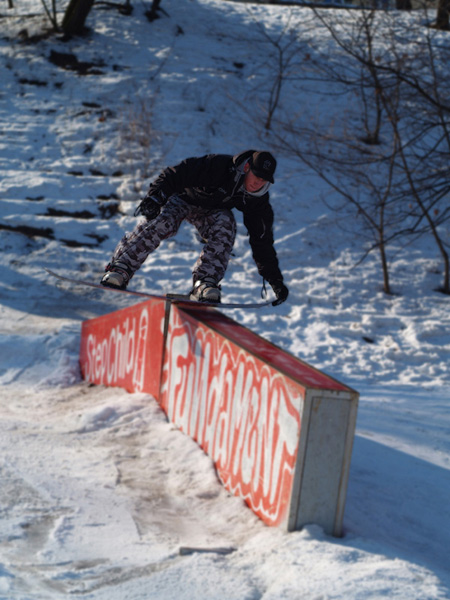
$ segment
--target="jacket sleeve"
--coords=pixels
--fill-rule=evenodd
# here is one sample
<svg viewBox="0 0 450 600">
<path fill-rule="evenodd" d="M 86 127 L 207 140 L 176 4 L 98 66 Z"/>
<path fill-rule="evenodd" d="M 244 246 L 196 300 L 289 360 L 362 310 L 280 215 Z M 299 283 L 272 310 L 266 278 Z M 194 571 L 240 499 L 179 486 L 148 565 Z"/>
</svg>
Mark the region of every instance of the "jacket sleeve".
<svg viewBox="0 0 450 600">
<path fill-rule="evenodd" d="M 274 246 L 273 228 L 274 216 L 272 206 L 267 201 L 259 211 L 244 213 L 243 217 L 244 222 L 249 234 L 249 240 L 254 260 L 256 264 L 259 274 L 271 284 L 275 282 L 283 282 L 283 277 L 280 270 L 277 255 Z"/>
<path fill-rule="evenodd" d="M 186 159 L 177 165 L 165 169 L 149 187 L 148 195 L 161 195 L 167 199 L 174 194 L 181 193 L 187 188 L 208 186 L 212 184 L 216 177 L 216 163 L 220 155 L 207 155 L 199 158 L 195 157 Z"/>
</svg>

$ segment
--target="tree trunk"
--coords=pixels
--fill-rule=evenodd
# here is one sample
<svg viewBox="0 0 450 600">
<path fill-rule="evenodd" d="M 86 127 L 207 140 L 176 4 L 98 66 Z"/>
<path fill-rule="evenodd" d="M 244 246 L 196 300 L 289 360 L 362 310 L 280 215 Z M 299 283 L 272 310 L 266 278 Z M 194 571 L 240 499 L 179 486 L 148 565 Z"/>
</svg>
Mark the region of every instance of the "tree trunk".
<svg viewBox="0 0 450 600">
<path fill-rule="evenodd" d="M 146 15 L 147 19 L 151 22 L 159 18 L 158 11 L 160 6 L 161 0 L 153 0 L 152 3 L 150 10 L 146 11 L 145 15 Z"/>
<path fill-rule="evenodd" d="M 449 28 L 450 3 L 450 0 L 439 0 L 437 11 L 436 21 L 433 26 L 435 28 L 441 30 L 448 30 Z"/>
<path fill-rule="evenodd" d="M 62 29 L 66 35 L 78 35 L 82 33 L 84 28 L 84 24 L 89 13 L 94 3 L 94 0 L 70 0 L 70 1 L 65 13 L 62 24 Z"/>
<path fill-rule="evenodd" d="M 412 4 L 411 0 L 396 0 L 396 6 L 397 10 L 405 10 L 409 11 L 412 10 Z"/>
</svg>

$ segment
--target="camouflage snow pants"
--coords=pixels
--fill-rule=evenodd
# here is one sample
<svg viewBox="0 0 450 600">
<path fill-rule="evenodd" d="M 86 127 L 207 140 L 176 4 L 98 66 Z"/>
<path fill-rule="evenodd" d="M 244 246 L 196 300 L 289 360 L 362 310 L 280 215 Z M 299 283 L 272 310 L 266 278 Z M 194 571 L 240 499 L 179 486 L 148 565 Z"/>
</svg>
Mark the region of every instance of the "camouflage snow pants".
<svg viewBox="0 0 450 600">
<path fill-rule="evenodd" d="M 125 263 L 133 274 L 141 267 L 148 255 L 156 249 L 163 240 L 174 236 L 184 219 L 195 227 L 205 242 L 201 253 L 193 269 L 193 282 L 208 276 L 219 282 L 224 276 L 236 235 L 236 224 L 235 219 L 231 211 L 227 209 L 215 209 L 211 210 L 193 206 L 176 196 L 172 196 L 162 210 L 159 216 L 150 221 L 140 220 L 133 231 L 125 235 L 115 249 L 111 263 L 120 262 Z"/>
</svg>

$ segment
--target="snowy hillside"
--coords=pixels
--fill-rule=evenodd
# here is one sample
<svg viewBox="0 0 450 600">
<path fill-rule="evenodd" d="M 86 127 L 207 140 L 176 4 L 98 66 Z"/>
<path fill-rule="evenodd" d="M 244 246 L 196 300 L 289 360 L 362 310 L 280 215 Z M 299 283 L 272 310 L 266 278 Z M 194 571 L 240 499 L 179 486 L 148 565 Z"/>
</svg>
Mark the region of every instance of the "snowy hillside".
<svg viewBox="0 0 450 600">
<path fill-rule="evenodd" d="M 114 10 L 94 9 L 88 19 L 89 36 L 64 42 L 56 36 L 34 39 L 45 23 L 42 18 L 27 19 L 20 14 L 42 12 L 41 3 L 29 1 L 16 6 L 16 18 L 1 18 L 0 55 L 0 201 L 0 600 L 57 600 L 68 597 L 101 600 L 211 600 L 388 599 L 417 600 L 450 598 L 450 372 L 450 298 L 433 290 L 440 284 L 440 258 L 426 237 L 406 253 L 397 247 L 392 255 L 393 297 L 382 294 L 380 267 L 374 255 L 355 268 L 362 251 L 357 241 L 335 225 L 335 216 L 321 201 L 324 185 L 291 156 L 281 156 L 271 197 L 276 216 L 276 246 L 290 294 L 289 301 L 279 307 L 227 313 L 249 328 L 360 392 L 361 397 L 342 539 L 329 538 L 315 525 L 290 535 L 266 527 L 236 498 L 229 496 L 219 484 L 210 461 L 192 441 L 168 424 L 155 401 L 148 396 L 89 386 L 80 379 L 77 360 L 81 321 L 136 302 L 128 297 L 55 283 L 42 268 L 98 281 L 119 237 L 133 226 L 136 201 L 161 168 L 189 156 L 271 146 L 270 134 L 262 143 L 248 115 L 252 100 L 267 93 L 269 50 L 261 38 L 260 22 L 272 36 L 280 31 L 290 14 L 285 7 L 244 5 L 213 0 L 163 0 L 164 16 L 151 24 L 143 16 L 148 6 L 137 2 L 131 16 L 121 16 Z M 133 288 L 150 292 L 187 291 L 200 244 L 187 224 L 176 238 L 162 245 L 133 280 Z M 224 300 L 258 300 L 261 286 L 241 220 L 234 255 L 222 285 Z M 298 111 L 299 105 L 320 106 L 323 117 L 336 108 L 314 93 L 300 97 L 287 87 L 283 101 L 286 109 Z M 231 552 L 179 553 L 187 545 Z M 310 24 L 310 11 L 297 7 L 295 17 Z"/>
</svg>

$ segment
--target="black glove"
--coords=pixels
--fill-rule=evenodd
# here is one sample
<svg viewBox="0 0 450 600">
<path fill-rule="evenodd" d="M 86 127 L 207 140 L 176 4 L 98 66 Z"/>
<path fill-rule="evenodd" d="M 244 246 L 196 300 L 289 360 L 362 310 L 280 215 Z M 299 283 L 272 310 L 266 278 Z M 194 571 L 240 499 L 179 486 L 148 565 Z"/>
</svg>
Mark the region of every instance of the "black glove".
<svg viewBox="0 0 450 600">
<path fill-rule="evenodd" d="M 153 220 L 160 214 L 162 205 L 164 201 L 161 198 L 154 195 L 148 195 L 148 193 L 140 203 L 135 212 L 135 216 L 142 215 L 148 220 Z"/>
<path fill-rule="evenodd" d="M 276 296 L 276 300 L 272 302 L 272 306 L 276 306 L 282 303 L 287 299 L 289 292 L 287 288 L 282 281 L 277 281 L 271 283 L 272 288 Z"/>
</svg>

